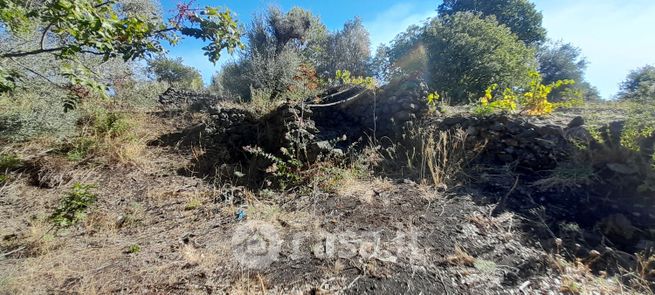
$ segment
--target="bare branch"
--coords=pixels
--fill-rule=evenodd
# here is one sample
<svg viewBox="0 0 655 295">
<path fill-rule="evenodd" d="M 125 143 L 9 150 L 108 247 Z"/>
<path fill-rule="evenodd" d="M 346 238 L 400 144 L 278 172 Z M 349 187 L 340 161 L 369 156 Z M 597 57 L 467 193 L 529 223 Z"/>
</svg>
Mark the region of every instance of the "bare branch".
<svg viewBox="0 0 655 295">
<path fill-rule="evenodd" d="M 45 39 L 48 32 L 53 24 L 51 23 L 45 27 L 40 40 L 40 47 L 42 50 L 45 49 Z"/>
<path fill-rule="evenodd" d="M 29 51 L 25 51 L 11 52 L 5 53 L 1 55 L 0 56 L 2 58 L 22 57 L 32 55 L 62 51 L 65 47 L 55 47 L 57 48 L 39 49 Z"/>
</svg>

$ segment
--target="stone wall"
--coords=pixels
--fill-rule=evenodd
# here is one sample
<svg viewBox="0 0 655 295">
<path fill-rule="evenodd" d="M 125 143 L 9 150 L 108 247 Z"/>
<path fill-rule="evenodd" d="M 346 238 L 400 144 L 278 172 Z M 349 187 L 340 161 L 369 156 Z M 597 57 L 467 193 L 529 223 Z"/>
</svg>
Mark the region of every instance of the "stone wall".
<svg viewBox="0 0 655 295">
<path fill-rule="evenodd" d="M 314 114 L 312 118 L 320 129 L 330 134 L 340 133 L 337 131 L 344 131 L 349 138 L 354 140 L 363 135 L 381 137 L 385 136 L 394 137 L 399 135 L 408 122 L 416 121 L 425 115 L 428 109 L 426 98 L 428 94 L 428 86 L 421 80 L 404 80 L 394 82 L 383 87 L 376 92 L 368 91 L 356 98 L 342 103 L 326 107 L 318 106 L 311 108 Z M 321 103 L 326 104 L 341 100 L 345 100 L 365 90 L 361 88 L 356 88 L 332 99 Z"/>
<path fill-rule="evenodd" d="M 159 96 L 159 103 L 166 107 L 178 109 L 186 108 L 187 107 L 192 110 L 197 111 L 210 109 L 223 99 L 219 96 L 211 94 L 207 92 L 200 92 L 169 87 L 166 91 Z"/>
<path fill-rule="evenodd" d="M 466 115 L 460 115 L 445 118 L 439 124 L 438 128 L 442 130 L 457 129 L 464 129 L 468 135 L 468 141 L 485 146 L 484 150 L 478 157 L 477 161 L 484 164 L 501 166 L 511 164 L 515 164 L 517 168 L 526 172 L 553 169 L 560 162 L 568 158 L 569 143 L 567 136 L 569 129 L 554 125 L 539 126 L 528 122 L 525 118 L 500 115 L 481 117 Z"/>
</svg>

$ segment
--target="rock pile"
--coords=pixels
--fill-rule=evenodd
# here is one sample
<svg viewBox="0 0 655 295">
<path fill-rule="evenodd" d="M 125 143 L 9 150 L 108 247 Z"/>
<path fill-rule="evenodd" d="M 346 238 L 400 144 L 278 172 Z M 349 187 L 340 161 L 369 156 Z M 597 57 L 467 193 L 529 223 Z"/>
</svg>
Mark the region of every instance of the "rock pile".
<svg viewBox="0 0 655 295">
<path fill-rule="evenodd" d="M 159 96 L 159 103 L 166 107 L 180 109 L 186 107 L 196 111 L 209 109 L 222 99 L 221 97 L 205 92 L 198 92 L 189 90 L 177 89 L 170 87 Z"/>
<path fill-rule="evenodd" d="M 363 135 L 382 137 L 382 136 L 397 137 L 406 125 L 424 116 L 428 109 L 426 98 L 428 94 L 428 87 L 422 80 L 402 80 L 390 83 L 376 92 L 368 91 L 355 99 L 325 107 L 319 106 L 311 108 L 314 114 L 311 118 L 316 121 L 319 129 L 334 135 L 335 131 L 344 131 L 349 138 L 354 139 Z M 351 91 L 347 91 L 327 102 L 321 102 L 328 105 L 332 101 L 345 100 L 361 92 L 362 88 L 356 88 Z"/>
<path fill-rule="evenodd" d="M 252 165 L 251 160 L 255 157 L 246 151 L 245 147 L 257 147 L 266 153 L 282 159 L 288 159 L 292 157 L 303 162 L 315 162 L 321 155 L 336 154 L 342 153 L 327 141 L 322 140 L 316 135 L 320 132 L 315 126 L 310 113 L 299 106 L 284 104 L 273 111 L 261 117 L 257 117 L 253 112 L 242 108 L 234 107 L 219 107 L 211 110 L 209 117 L 205 124 L 202 137 L 203 145 L 208 148 L 207 154 L 197 161 L 206 170 L 221 164 L 245 164 Z"/>
<path fill-rule="evenodd" d="M 482 144 L 486 146 L 479 156 L 478 161 L 483 164 L 499 166 L 515 163 L 519 169 L 525 172 L 532 172 L 553 169 L 557 164 L 568 157 L 569 142 L 566 137 L 568 129 L 553 125 L 540 126 L 530 123 L 525 119 L 499 115 L 480 117 L 460 115 L 443 119 L 439 126 L 440 130 L 450 130 L 460 128 L 466 131 L 468 135 L 468 140 L 476 144 Z"/>
<path fill-rule="evenodd" d="M 495 115 L 480 117 L 459 115 L 441 119 L 436 128 L 443 130 L 463 129 L 467 134 L 467 146 L 485 145 L 473 164 L 475 168 L 485 167 L 484 172 L 475 175 L 476 180 L 486 191 L 504 196 L 507 208 L 517 211 L 529 216 L 533 210 L 543 210 L 548 219 L 562 223 L 548 224 L 557 234 L 560 225 L 572 222 L 589 231 L 600 230 L 616 246 L 627 251 L 644 251 L 643 245 L 655 245 L 655 198 L 644 186 L 655 174 L 651 165 L 653 136 L 640 139 L 641 151 L 632 151 L 620 145 L 622 122 L 612 122 L 600 130 L 600 140 L 594 139 L 586 129 L 582 117 L 577 117 L 565 126 L 532 124 L 525 118 L 503 115 Z M 602 242 L 592 240 L 598 235 L 590 234 L 585 240 L 592 245 Z M 564 167 L 569 170 L 555 171 Z M 543 186 L 543 182 L 554 185 Z M 470 175 L 477 173 L 471 170 Z"/>
</svg>

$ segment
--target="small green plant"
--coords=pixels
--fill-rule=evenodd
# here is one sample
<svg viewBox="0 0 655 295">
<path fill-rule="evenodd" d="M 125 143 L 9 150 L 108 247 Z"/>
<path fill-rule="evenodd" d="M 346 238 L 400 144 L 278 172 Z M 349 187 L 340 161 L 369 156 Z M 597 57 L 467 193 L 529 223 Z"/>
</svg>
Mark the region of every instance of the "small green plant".
<svg viewBox="0 0 655 295">
<path fill-rule="evenodd" d="M 427 104 L 429 108 L 429 111 L 433 113 L 437 111 L 439 109 L 437 104 L 441 97 L 440 96 L 436 91 L 429 93 L 426 98 Z"/>
<path fill-rule="evenodd" d="M 8 176 L 4 174 L 0 174 L 0 185 L 1 185 L 7 182 L 8 180 Z"/>
<path fill-rule="evenodd" d="M 21 166 L 22 162 L 16 155 L 12 154 L 8 154 L 0 153 L 0 171 L 3 171 L 15 169 Z"/>
<path fill-rule="evenodd" d="M 71 161 L 77 162 L 83 160 L 92 150 L 96 143 L 93 139 L 85 137 L 79 137 L 72 142 L 72 146 L 70 150 L 66 153 L 66 157 Z"/>
<path fill-rule="evenodd" d="M 124 135 L 129 131 L 131 127 L 125 116 L 119 113 L 113 112 L 109 112 L 102 110 L 104 111 L 99 111 L 94 114 L 93 123 L 93 127 L 95 132 L 97 136 L 104 136 L 114 138 Z"/>
<path fill-rule="evenodd" d="M 440 96 L 436 91 L 431 93 L 427 95 L 427 101 L 428 105 L 435 106 L 436 106 L 437 101 L 440 99 Z"/>
<path fill-rule="evenodd" d="M 136 244 L 132 244 L 134 245 L 130 245 L 127 251 L 127 253 L 131 254 L 135 254 L 141 252 L 141 248 L 140 245 Z"/>
<path fill-rule="evenodd" d="M 300 170 L 302 167 L 302 162 L 299 160 L 290 152 L 285 148 L 281 148 L 281 151 L 286 158 L 285 159 L 264 151 L 259 147 L 246 146 L 243 150 L 254 155 L 262 157 L 273 163 L 266 169 L 266 173 L 273 175 L 277 183 L 282 189 L 299 184 L 303 180 L 300 174 Z"/>
<path fill-rule="evenodd" d="M 640 151 L 639 141 L 644 138 L 648 137 L 655 133 L 655 126 L 643 126 L 643 125 L 631 120 L 629 120 L 626 125 L 621 134 L 621 145 L 633 151 Z"/>
<path fill-rule="evenodd" d="M 497 91 L 499 87 L 498 84 L 493 84 L 485 90 L 485 94 L 480 100 L 479 105 L 475 108 L 474 112 L 478 114 L 489 114 L 498 111 L 514 111 L 519 109 L 520 114 L 524 114 L 530 116 L 536 116 L 547 115 L 551 113 L 556 109 L 560 107 L 571 107 L 582 103 L 581 98 L 572 99 L 568 101 L 555 103 L 548 100 L 548 95 L 554 90 L 564 86 L 574 84 L 574 80 L 560 80 L 547 85 L 542 84 L 542 76 L 537 72 L 531 72 L 530 75 L 531 80 L 529 88 L 525 91 L 517 93 L 513 88 L 506 88 L 500 93 Z"/>
<path fill-rule="evenodd" d="M 59 205 L 53 214 L 49 218 L 56 228 L 65 228 L 71 226 L 84 219 L 86 215 L 86 211 L 97 199 L 96 195 L 91 192 L 94 186 L 85 184 L 75 183 L 72 188 L 61 200 Z"/>
<path fill-rule="evenodd" d="M 196 198 L 191 198 L 186 204 L 184 208 L 186 210 L 194 210 L 202 206 L 202 202 L 200 199 Z"/>
<path fill-rule="evenodd" d="M 356 85 L 365 87 L 365 88 L 373 90 L 377 87 L 377 81 L 373 77 L 353 76 L 352 77 L 350 71 L 346 70 L 337 70 L 336 75 L 336 81 L 337 81 L 344 85 Z"/>
<path fill-rule="evenodd" d="M 587 130 L 589 133 L 592 139 L 599 143 L 604 143 L 604 138 L 603 140 L 602 134 L 599 127 L 595 126 L 590 126 Z"/>
</svg>

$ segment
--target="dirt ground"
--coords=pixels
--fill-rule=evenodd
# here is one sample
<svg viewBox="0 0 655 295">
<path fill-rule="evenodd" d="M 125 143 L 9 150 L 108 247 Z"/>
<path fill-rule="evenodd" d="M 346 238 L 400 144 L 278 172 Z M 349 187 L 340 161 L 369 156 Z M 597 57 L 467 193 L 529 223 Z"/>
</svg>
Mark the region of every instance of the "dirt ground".
<svg viewBox="0 0 655 295">
<path fill-rule="evenodd" d="M 113 166 L 89 164 L 59 171 L 62 181 L 50 189 L 31 185 L 29 175 L 18 175 L 14 181 L 0 189 L 0 253 L 11 253 L 0 257 L 0 294 L 436 294 L 616 294 L 623 291 L 617 278 L 592 275 L 588 269 L 593 260 L 582 260 L 578 263 L 563 261 L 553 246 L 533 238 L 528 229 L 535 224 L 509 212 L 493 213 L 497 204 L 484 202 L 484 193 L 461 187 L 438 190 L 406 180 L 393 180 L 375 176 L 339 183 L 334 191 L 328 192 L 315 187 L 293 192 L 256 191 L 230 186 L 227 181 L 217 183 L 178 173 L 194 160 L 194 153 L 186 153 L 171 147 L 148 146 L 146 166 Z M 76 182 L 93 183 L 98 199 L 81 225 L 54 232 L 46 220 L 70 185 Z M 152 139 L 181 127 L 174 118 L 162 122 L 166 127 L 152 133 Z"/>
</svg>

